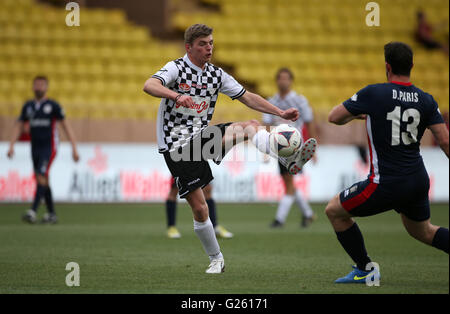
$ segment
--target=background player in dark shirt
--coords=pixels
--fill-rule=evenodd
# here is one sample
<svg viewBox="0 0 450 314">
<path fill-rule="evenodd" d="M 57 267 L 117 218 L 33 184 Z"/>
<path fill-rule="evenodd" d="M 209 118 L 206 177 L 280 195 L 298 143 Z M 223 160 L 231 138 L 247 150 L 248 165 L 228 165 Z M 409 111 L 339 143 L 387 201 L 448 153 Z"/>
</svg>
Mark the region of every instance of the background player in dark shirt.
<svg viewBox="0 0 450 314">
<path fill-rule="evenodd" d="M 415 87 L 410 81 L 410 74 L 413 64 L 413 53 L 408 45 L 394 41 L 384 46 L 385 62 L 388 83 L 370 85 L 361 90 L 342 104 L 335 107 L 329 114 L 329 122 L 342 125 L 356 118 L 366 118 L 370 157 L 370 172 L 367 180 L 359 182 L 335 196 L 328 204 L 325 211 L 337 235 L 338 240 L 356 264 L 352 272 L 346 276 L 338 279 L 336 283 L 365 283 L 367 277 L 379 276 L 379 272 L 366 271 L 367 266 L 371 261 L 367 254 L 361 232 L 352 217 L 359 216 L 369 216 L 393 209 L 400 213 L 405 228 L 411 236 L 422 242 L 447 252 L 449 248 L 449 236 L 448 229 L 430 224 L 429 187 L 429 179 L 419 149 L 421 139 L 426 128 L 430 129 L 436 141 L 447 156 L 449 155 L 449 133 L 437 105 L 432 96 Z"/>
<path fill-rule="evenodd" d="M 27 211 L 23 217 L 25 221 L 32 223 L 36 223 L 36 212 L 42 198 L 44 198 L 48 209 L 48 214 L 44 215 L 42 222 L 49 223 L 57 223 L 57 218 L 54 209 L 52 194 L 49 184 L 49 170 L 56 153 L 58 142 L 58 136 L 56 124 L 59 121 L 63 129 L 72 146 L 72 157 L 76 163 L 79 159 L 75 139 L 71 128 L 65 120 L 64 112 L 59 104 L 46 96 L 48 88 L 48 79 L 43 76 L 37 76 L 33 82 L 33 90 L 35 95 L 35 99 L 26 102 L 23 107 L 19 118 L 14 128 L 10 143 L 10 147 L 7 154 L 10 159 L 14 154 L 14 145 L 20 134 L 23 127 L 24 123 L 28 122 L 30 126 L 31 144 L 33 167 L 37 183 L 37 186 L 32 208 Z"/>
</svg>

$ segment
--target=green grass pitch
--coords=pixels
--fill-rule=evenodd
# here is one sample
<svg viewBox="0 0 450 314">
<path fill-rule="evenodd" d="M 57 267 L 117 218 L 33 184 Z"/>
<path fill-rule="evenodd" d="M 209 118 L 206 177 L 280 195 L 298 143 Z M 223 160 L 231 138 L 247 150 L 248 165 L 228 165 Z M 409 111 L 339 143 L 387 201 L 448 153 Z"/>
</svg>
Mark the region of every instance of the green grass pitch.
<svg viewBox="0 0 450 314">
<path fill-rule="evenodd" d="M 233 239 L 219 240 L 226 261 L 226 272 L 219 275 L 209 275 L 204 273 L 209 262 L 193 230 L 192 216 L 186 204 L 180 203 L 178 209 L 177 223 L 183 238 L 174 240 L 166 238 L 165 213 L 163 204 L 56 204 L 60 222 L 56 225 L 29 225 L 21 222 L 20 218 L 27 205 L 0 205 L 0 293 L 226 293 L 276 293 L 449 293 L 449 258 L 447 254 L 420 243 L 410 237 L 403 228 L 399 215 L 392 211 L 372 217 L 356 219 L 365 237 L 366 246 L 373 261 L 379 263 L 382 277 L 380 287 L 369 287 L 365 285 L 337 285 L 333 283 L 336 278 L 349 273 L 352 262 L 340 246 L 332 229 L 323 212 L 324 204 L 312 206 L 320 218 L 307 229 L 300 229 L 300 213 L 294 206 L 283 229 L 273 230 L 268 227 L 276 211 L 276 204 L 218 204 L 218 215 L 220 222 L 236 235 Z M 80 267 L 80 287 L 66 287 L 65 279 L 68 272 L 65 268 L 68 262 L 77 262 Z M 449 217 L 449 205 L 432 205 L 432 223 L 448 227 Z M 45 207 L 41 206 L 39 216 L 43 214 Z"/>
</svg>

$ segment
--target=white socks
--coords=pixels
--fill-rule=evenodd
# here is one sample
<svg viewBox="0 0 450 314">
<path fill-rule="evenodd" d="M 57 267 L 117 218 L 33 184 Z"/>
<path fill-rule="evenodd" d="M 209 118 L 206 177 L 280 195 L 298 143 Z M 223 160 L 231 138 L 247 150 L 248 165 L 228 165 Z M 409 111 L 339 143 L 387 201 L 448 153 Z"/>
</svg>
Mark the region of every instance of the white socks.
<svg viewBox="0 0 450 314">
<path fill-rule="evenodd" d="M 302 194 L 300 190 L 296 190 L 295 195 L 284 195 L 280 201 L 279 204 L 276 215 L 276 220 L 284 224 L 289 213 L 291 207 L 295 199 L 295 201 L 301 211 L 303 217 L 310 218 L 313 216 L 313 212 L 308 202 L 304 199 Z"/>
<path fill-rule="evenodd" d="M 295 193 L 295 200 L 302 213 L 303 216 L 307 218 L 311 218 L 313 216 L 313 212 L 309 204 L 304 198 L 301 192 L 297 189 Z"/>
<path fill-rule="evenodd" d="M 280 201 L 279 204 L 276 215 L 276 220 L 282 223 L 285 223 L 287 217 L 295 198 L 293 195 L 284 195 Z"/>
<path fill-rule="evenodd" d="M 199 222 L 194 219 L 194 230 L 201 242 L 206 253 L 209 257 L 211 262 L 214 259 L 223 258 L 215 233 L 212 223 L 209 217 L 205 222 Z"/>
<path fill-rule="evenodd" d="M 258 150 L 265 154 L 267 154 L 273 157 L 279 161 L 282 165 L 287 166 L 288 163 L 286 159 L 275 154 L 270 148 L 269 137 L 270 133 L 263 129 L 257 132 L 252 139 L 253 144 L 255 145 Z"/>
</svg>

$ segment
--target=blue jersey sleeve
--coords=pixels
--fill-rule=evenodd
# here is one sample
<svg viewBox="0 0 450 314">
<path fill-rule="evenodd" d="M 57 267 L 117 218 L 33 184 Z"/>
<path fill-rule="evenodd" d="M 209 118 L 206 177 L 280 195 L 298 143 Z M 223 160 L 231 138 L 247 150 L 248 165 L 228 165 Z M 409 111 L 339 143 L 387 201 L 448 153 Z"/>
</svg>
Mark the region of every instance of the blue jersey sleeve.
<svg viewBox="0 0 450 314">
<path fill-rule="evenodd" d="M 27 104 L 29 103 L 25 103 L 22 108 L 21 113 L 18 119 L 20 121 L 21 121 L 25 122 L 29 120 L 28 116 L 26 110 L 27 112 L 27 106 L 28 108 Z"/>
<path fill-rule="evenodd" d="M 371 108 L 370 104 L 371 102 L 371 87 L 367 86 L 356 93 L 350 98 L 347 100 L 343 102 L 344 107 L 352 114 L 356 116 L 356 115 L 365 114 L 370 114 Z"/>
<path fill-rule="evenodd" d="M 430 96 L 432 101 L 429 112 L 428 113 L 426 117 L 425 124 L 427 126 L 429 126 L 435 124 L 444 123 L 444 120 L 441 114 L 437 103 L 431 95 Z"/>
</svg>

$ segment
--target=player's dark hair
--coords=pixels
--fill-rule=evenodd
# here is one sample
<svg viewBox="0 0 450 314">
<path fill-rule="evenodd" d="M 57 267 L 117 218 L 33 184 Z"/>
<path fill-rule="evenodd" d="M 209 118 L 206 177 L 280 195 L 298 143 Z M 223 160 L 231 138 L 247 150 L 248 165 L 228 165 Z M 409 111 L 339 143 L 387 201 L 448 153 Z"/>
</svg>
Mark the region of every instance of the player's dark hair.
<svg viewBox="0 0 450 314">
<path fill-rule="evenodd" d="M 48 83 L 49 82 L 47 77 L 43 75 L 37 75 L 39 76 L 35 76 L 35 79 L 34 77 L 33 82 L 37 81 L 38 80 L 42 80 L 46 81 L 47 85 Z"/>
<path fill-rule="evenodd" d="M 281 73 L 288 73 L 289 77 L 290 75 L 291 80 L 294 80 L 294 75 L 292 71 L 288 68 L 281 68 L 277 71 L 276 75 L 276 79 L 278 80 Z"/>
<path fill-rule="evenodd" d="M 212 34 L 213 30 L 212 28 L 204 24 L 195 24 L 186 29 L 184 36 L 185 44 L 193 44 L 193 43 L 197 38 L 204 37 L 208 36 Z"/>
<path fill-rule="evenodd" d="M 392 74 L 410 76 L 410 73 L 413 66 L 413 52 L 409 45 L 401 42 L 390 42 L 384 46 L 385 61 L 392 66 Z"/>
</svg>

